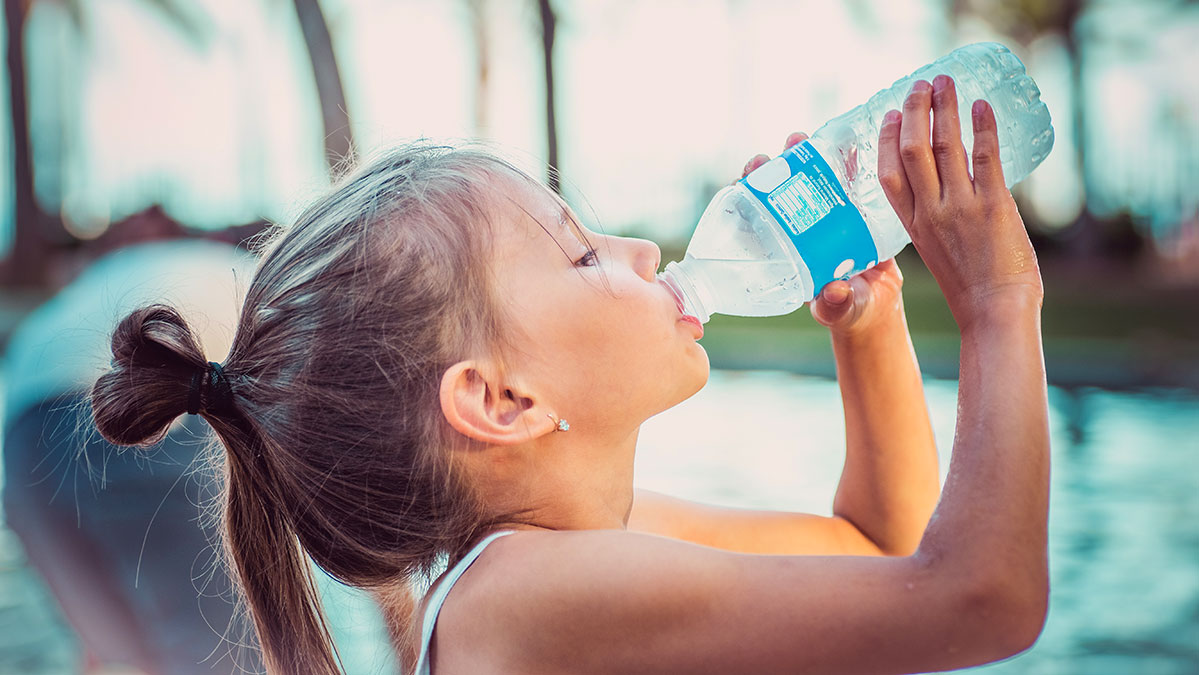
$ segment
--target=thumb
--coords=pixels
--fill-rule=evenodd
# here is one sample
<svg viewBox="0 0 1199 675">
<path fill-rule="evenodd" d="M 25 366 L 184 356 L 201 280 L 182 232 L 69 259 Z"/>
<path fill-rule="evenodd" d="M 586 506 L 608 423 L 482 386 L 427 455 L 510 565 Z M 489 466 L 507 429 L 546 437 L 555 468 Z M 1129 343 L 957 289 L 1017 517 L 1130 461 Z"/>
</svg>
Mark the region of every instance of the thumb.
<svg viewBox="0 0 1199 675">
<path fill-rule="evenodd" d="M 849 320 L 854 310 L 854 297 L 855 293 L 853 287 L 848 281 L 838 280 L 826 285 L 810 307 L 813 318 L 818 322 L 826 326 L 833 326 Z"/>
</svg>

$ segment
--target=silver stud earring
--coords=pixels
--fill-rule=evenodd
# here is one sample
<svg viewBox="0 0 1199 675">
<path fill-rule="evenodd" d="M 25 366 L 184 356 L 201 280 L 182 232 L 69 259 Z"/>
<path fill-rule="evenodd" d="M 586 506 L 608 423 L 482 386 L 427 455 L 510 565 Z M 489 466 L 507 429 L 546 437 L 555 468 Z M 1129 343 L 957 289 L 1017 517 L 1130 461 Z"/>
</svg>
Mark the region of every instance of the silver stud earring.
<svg viewBox="0 0 1199 675">
<path fill-rule="evenodd" d="M 551 414 L 547 412 L 547 417 L 554 421 L 556 425 L 555 431 L 561 431 L 565 432 L 570 430 L 570 425 L 566 419 L 559 419 L 555 417 Z"/>
</svg>

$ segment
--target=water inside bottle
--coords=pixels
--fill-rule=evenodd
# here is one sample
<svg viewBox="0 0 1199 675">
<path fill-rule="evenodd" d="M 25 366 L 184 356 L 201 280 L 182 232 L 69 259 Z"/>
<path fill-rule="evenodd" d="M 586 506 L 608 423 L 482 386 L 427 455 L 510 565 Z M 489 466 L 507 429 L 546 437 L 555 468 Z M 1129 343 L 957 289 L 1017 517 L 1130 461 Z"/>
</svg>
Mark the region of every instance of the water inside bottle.
<svg viewBox="0 0 1199 675">
<path fill-rule="evenodd" d="M 718 307 L 722 313 L 744 316 L 769 316 L 790 313 L 803 305 L 802 297 L 805 286 L 800 272 L 794 263 L 785 260 L 698 258 L 686 255 L 682 266 L 694 276 L 701 276 L 710 283 L 709 291 L 715 296 L 713 306 Z"/>
</svg>

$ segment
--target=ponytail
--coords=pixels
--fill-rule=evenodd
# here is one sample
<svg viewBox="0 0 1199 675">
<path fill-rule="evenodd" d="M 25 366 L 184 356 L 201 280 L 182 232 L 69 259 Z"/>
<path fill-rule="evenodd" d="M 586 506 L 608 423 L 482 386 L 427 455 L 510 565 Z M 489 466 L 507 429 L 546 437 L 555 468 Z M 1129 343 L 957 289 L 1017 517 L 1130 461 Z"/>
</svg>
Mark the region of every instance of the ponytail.
<svg viewBox="0 0 1199 675">
<path fill-rule="evenodd" d="M 378 588 L 372 593 L 381 610 L 385 624 L 402 672 L 414 672 L 419 657 L 420 641 L 422 624 L 417 612 L 420 604 L 415 596 L 413 585 L 406 581 Z"/>
<path fill-rule="evenodd" d="M 176 310 L 156 304 L 133 312 L 118 325 L 112 339 L 113 368 L 98 379 L 92 390 L 91 402 L 97 428 L 104 437 L 115 444 L 149 446 L 164 437 L 174 419 L 199 403 L 199 413 L 210 423 L 227 452 L 227 486 L 223 514 L 226 554 L 236 570 L 242 597 L 248 605 L 269 672 L 291 675 L 340 675 L 339 659 L 323 611 L 310 566 L 274 488 L 268 462 L 271 454 L 237 410 L 234 373 L 223 374 L 223 380 L 209 378 L 213 368 L 204 359 L 196 337 Z"/>
<path fill-rule="evenodd" d="M 261 472 L 235 459 L 230 455 L 225 520 L 228 554 L 238 572 L 242 593 L 250 609 L 269 672 L 291 675 L 340 675 L 339 658 L 321 607 L 320 598 L 311 567 L 288 520 L 261 488 Z"/>
</svg>

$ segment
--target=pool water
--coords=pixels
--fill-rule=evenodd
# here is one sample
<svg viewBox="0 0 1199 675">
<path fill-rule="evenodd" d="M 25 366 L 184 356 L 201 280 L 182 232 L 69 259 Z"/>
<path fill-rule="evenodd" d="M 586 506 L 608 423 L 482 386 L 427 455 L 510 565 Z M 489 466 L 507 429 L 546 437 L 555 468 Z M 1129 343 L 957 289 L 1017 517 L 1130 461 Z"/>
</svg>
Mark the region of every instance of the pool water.
<svg viewBox="0 0 1199 675">
<path fill-rule="evenodd" d="M 969 672 L 1032 675 L 1178 675 L 1199 673 L 1199 395 L 1170 391 L 1118 392 L 1050 389 L 1053 470 L 1050 530 L 1052 591 L 1048 621 L 1041 639 L 1031 650 L 1011 660 Z M 839 393 L 834 380 L 769 372 L 716 372 L 707 387 L 693 398 L 647 422 L 641 435 L 635 482 L 640 486 L 710 503 L 829 514 L 845 451 Z M 23 562 L 12 536 L 0 535 L 0 673 L 68 673 L 74 646 L 50 600 Z M 385 633 L 372 604 L 362 595 L 325 580 L 326 605 L 349 673 L 394 672 Z M 927 380 L 926 393 L 944 473 L 948 465 L 956 410 L 956 381 Z"/>
<path fill-rule="evenodd" d="M 1050 524 L 1051 604 L 1045 631 L 1033 649 L 1009 661 L 973 670 L 977 672 L 1031 675 L 1193 675 L 1199 672 L 1199 396 L 1169 390 L 1129 393 L 1051 388 L 1052 483 Z M 636 478 L 638 485 L 684 497 L 726 504 L 829 514 L 845 451 L 839 392 L 835 381 L 768 372 L 716 372 L 707 388 L 694 398 L 648 422 L 641 437 Z M 956 381 L 927 380 L 926 395 L 940 455 L 943 481 L 951 450 L 956 412 Z"/>
</svg>

